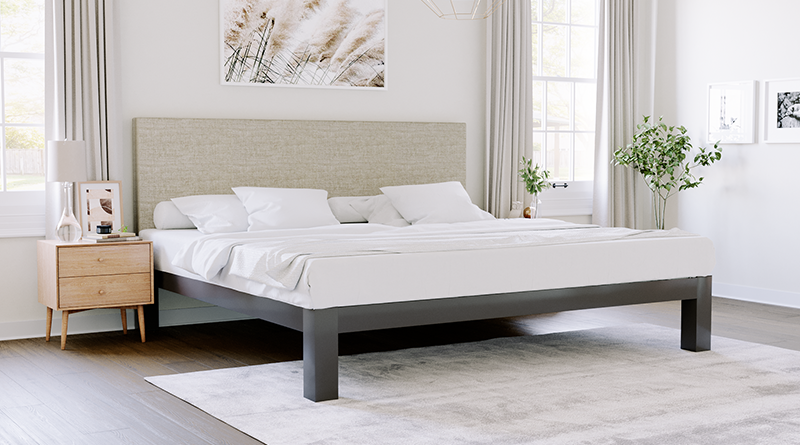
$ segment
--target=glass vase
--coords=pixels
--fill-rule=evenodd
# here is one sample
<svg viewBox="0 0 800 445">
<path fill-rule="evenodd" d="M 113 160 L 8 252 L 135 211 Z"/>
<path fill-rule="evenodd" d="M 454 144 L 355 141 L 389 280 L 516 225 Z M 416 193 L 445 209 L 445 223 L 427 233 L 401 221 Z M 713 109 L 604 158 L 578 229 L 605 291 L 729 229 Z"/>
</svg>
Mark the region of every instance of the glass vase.
<svg viewBox="0 0 800 445">
<path fill-rule="evenodd" d="M 74 243 L 80 240 L 82 236 L 82 229 L 73 212 L 72 197 L 72 183 L 66 181 L 63 188 L 64 192 L 64 200 L 65 206 L 56 229 L 56 235 L 58 239 L 64 242 Z"/>
</svg>

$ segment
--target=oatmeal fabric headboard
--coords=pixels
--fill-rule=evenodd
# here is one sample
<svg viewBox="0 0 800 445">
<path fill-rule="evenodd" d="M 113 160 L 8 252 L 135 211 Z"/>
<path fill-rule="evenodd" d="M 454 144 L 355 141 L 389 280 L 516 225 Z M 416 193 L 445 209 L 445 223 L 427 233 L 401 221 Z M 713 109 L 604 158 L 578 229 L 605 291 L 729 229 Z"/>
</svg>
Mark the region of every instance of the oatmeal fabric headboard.
<svg viewBox="0 0 800 445">
<path fill-rule="evenodd" d="M 174 197 L 205 194 L 231 194 L 231 187 L 244 186 L 305 188 L 326 189 L 330 196 L 357 196 L 378 194 L 382 186 L 454 181 L 466 182 L 466 125 L 461 123 L 261 120 L 148 118 L 135 118 L 133 122 L 134 168 L 136 219 L 137 231 L 153 227 L 152 214 L 157 203 Z"/>
</svg>

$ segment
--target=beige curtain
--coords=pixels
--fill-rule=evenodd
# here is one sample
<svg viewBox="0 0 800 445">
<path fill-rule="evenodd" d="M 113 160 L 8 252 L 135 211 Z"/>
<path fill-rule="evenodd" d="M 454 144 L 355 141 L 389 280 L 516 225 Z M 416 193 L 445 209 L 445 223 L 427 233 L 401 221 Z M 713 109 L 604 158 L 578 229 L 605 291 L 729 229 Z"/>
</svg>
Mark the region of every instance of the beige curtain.
<svg viewBox="0 0 800 445">
<path fill-rule="evenodd" d="M 48 66 L 52 71 L 49 76 L 54 85 L 49 90 L 53 96 L 49 102 L 53 108 L 51 130 L 48 135 L 48 139 L 84 140 L 87 148 L 87 171 L 89 180 L 110 180 L 109 145 L 116 136 L 114 127 L 112 83 L 113 53 L 112 31 L 113 15 L 113 1 L 99 0 L 53 0 L 48 6 L 52 11 L 52 40 L 48 46 Z M 52 238 L 63 204 L 56 184 L 48 184 L 46 214 L 47 237 Z"/>
<path fill-rule="evenodd" d="M 655 44 L 655 16 L 658 0 L 603 0 L 601 7 L 601 24 L 599 44 L 597 119 L 593 212 L 592 220 L 596 224 L 615 227 L 647 227 L 651 225 L 649 214 L 649 194 L 643 182 L 632 169 L 612 165 L 614 150 L 630 143 L 635 130 L 643 115 L 653 115 Z"/>
<path fill-rule="evenodd" d="M 524 186 L 519 180 L 517 172 L 523 156 L 532 157 L 532 59 L 531 36 L 531 2 L 527 0 L 508 0 L 487 21 L 487 83 L 487 96 L 488 112 L 485 209 L 497 217 L 507 217 L 513 201 L 525 201 L 526 197 Z"/>
</svg>

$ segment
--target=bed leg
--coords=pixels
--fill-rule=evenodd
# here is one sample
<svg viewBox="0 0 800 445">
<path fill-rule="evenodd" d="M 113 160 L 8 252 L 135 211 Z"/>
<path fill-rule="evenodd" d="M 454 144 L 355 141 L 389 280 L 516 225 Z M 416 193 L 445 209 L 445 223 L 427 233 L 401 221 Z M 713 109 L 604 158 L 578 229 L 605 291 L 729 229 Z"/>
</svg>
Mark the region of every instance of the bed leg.
<svg viewBox="0 0 800 445">
<path fill-rule="evenodd" d="M 304 397 L 315 402 L 338 399 L 338 309 L 331 308 L 322 310 L 303 310 L 303 361 Z"/>
<path fill-rule="evenodd" d="M 144 321 L 145 327 L 144 331 L 146 335 L 152 339 L 159 328 L 159 289 L 161 288 L 163 281 L 163 274 L 159 271 L 155 271 L 154 278 L 154 286 L 153 290 L 154 296 L 154 304 L 144 305 Z"/>
<path fill-rule="evenodd" d="M 682 300 L 681 310 L 682 312 L 681 319 L 681 348 L 687 350 L 698 352 L 703 351 L 711 350 L 711 291 L 712 277 L 705 277 L 697 278 L 696 299 Z"/>
</svg>

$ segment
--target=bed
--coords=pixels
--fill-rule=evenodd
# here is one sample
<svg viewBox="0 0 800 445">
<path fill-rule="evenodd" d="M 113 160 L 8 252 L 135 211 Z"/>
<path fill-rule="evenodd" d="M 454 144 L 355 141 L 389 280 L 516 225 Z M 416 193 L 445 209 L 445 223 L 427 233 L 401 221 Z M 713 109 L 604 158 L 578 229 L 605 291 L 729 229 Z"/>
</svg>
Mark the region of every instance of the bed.
<svg viewBox="0 0 800 445">
<path fill-rule="evenodd" d="M 153 209 L 160 202 L 187 195 L 230 194 L 232 186 L 273 187 L 324 189 L 333 197 L 378 195 L 381 187 L 449 182 L 466 183 L 466 127 L 459 123 L 297 121 L 204 119 L 134 118 L 136 230 L 154 240 L 156 260 L 156 288 L 168 290 L 303 332 L 304 397 L 316 402 L 338 398 L 338 333 L 370 330 L 674 300 L 681 301 L 681 348 L 693 351 L 710 350 L 712 245 L 706 238 L 695 236 L 662 237 L 520 248 L 493 249 L 482 252 L 464 251 L 316 258 L 304 267 L 299 294 L 279 293 L 241 281 L 213 280 L 170 266 L 170 239 L 198 236 L 187 232 L 153 231 Z M 146 330 L 158 328 L 158 297 L 155 304 L 146 309 Z M 644 253 L 654 260 L 646 262 L 639 260 Z"/>
</svg>

